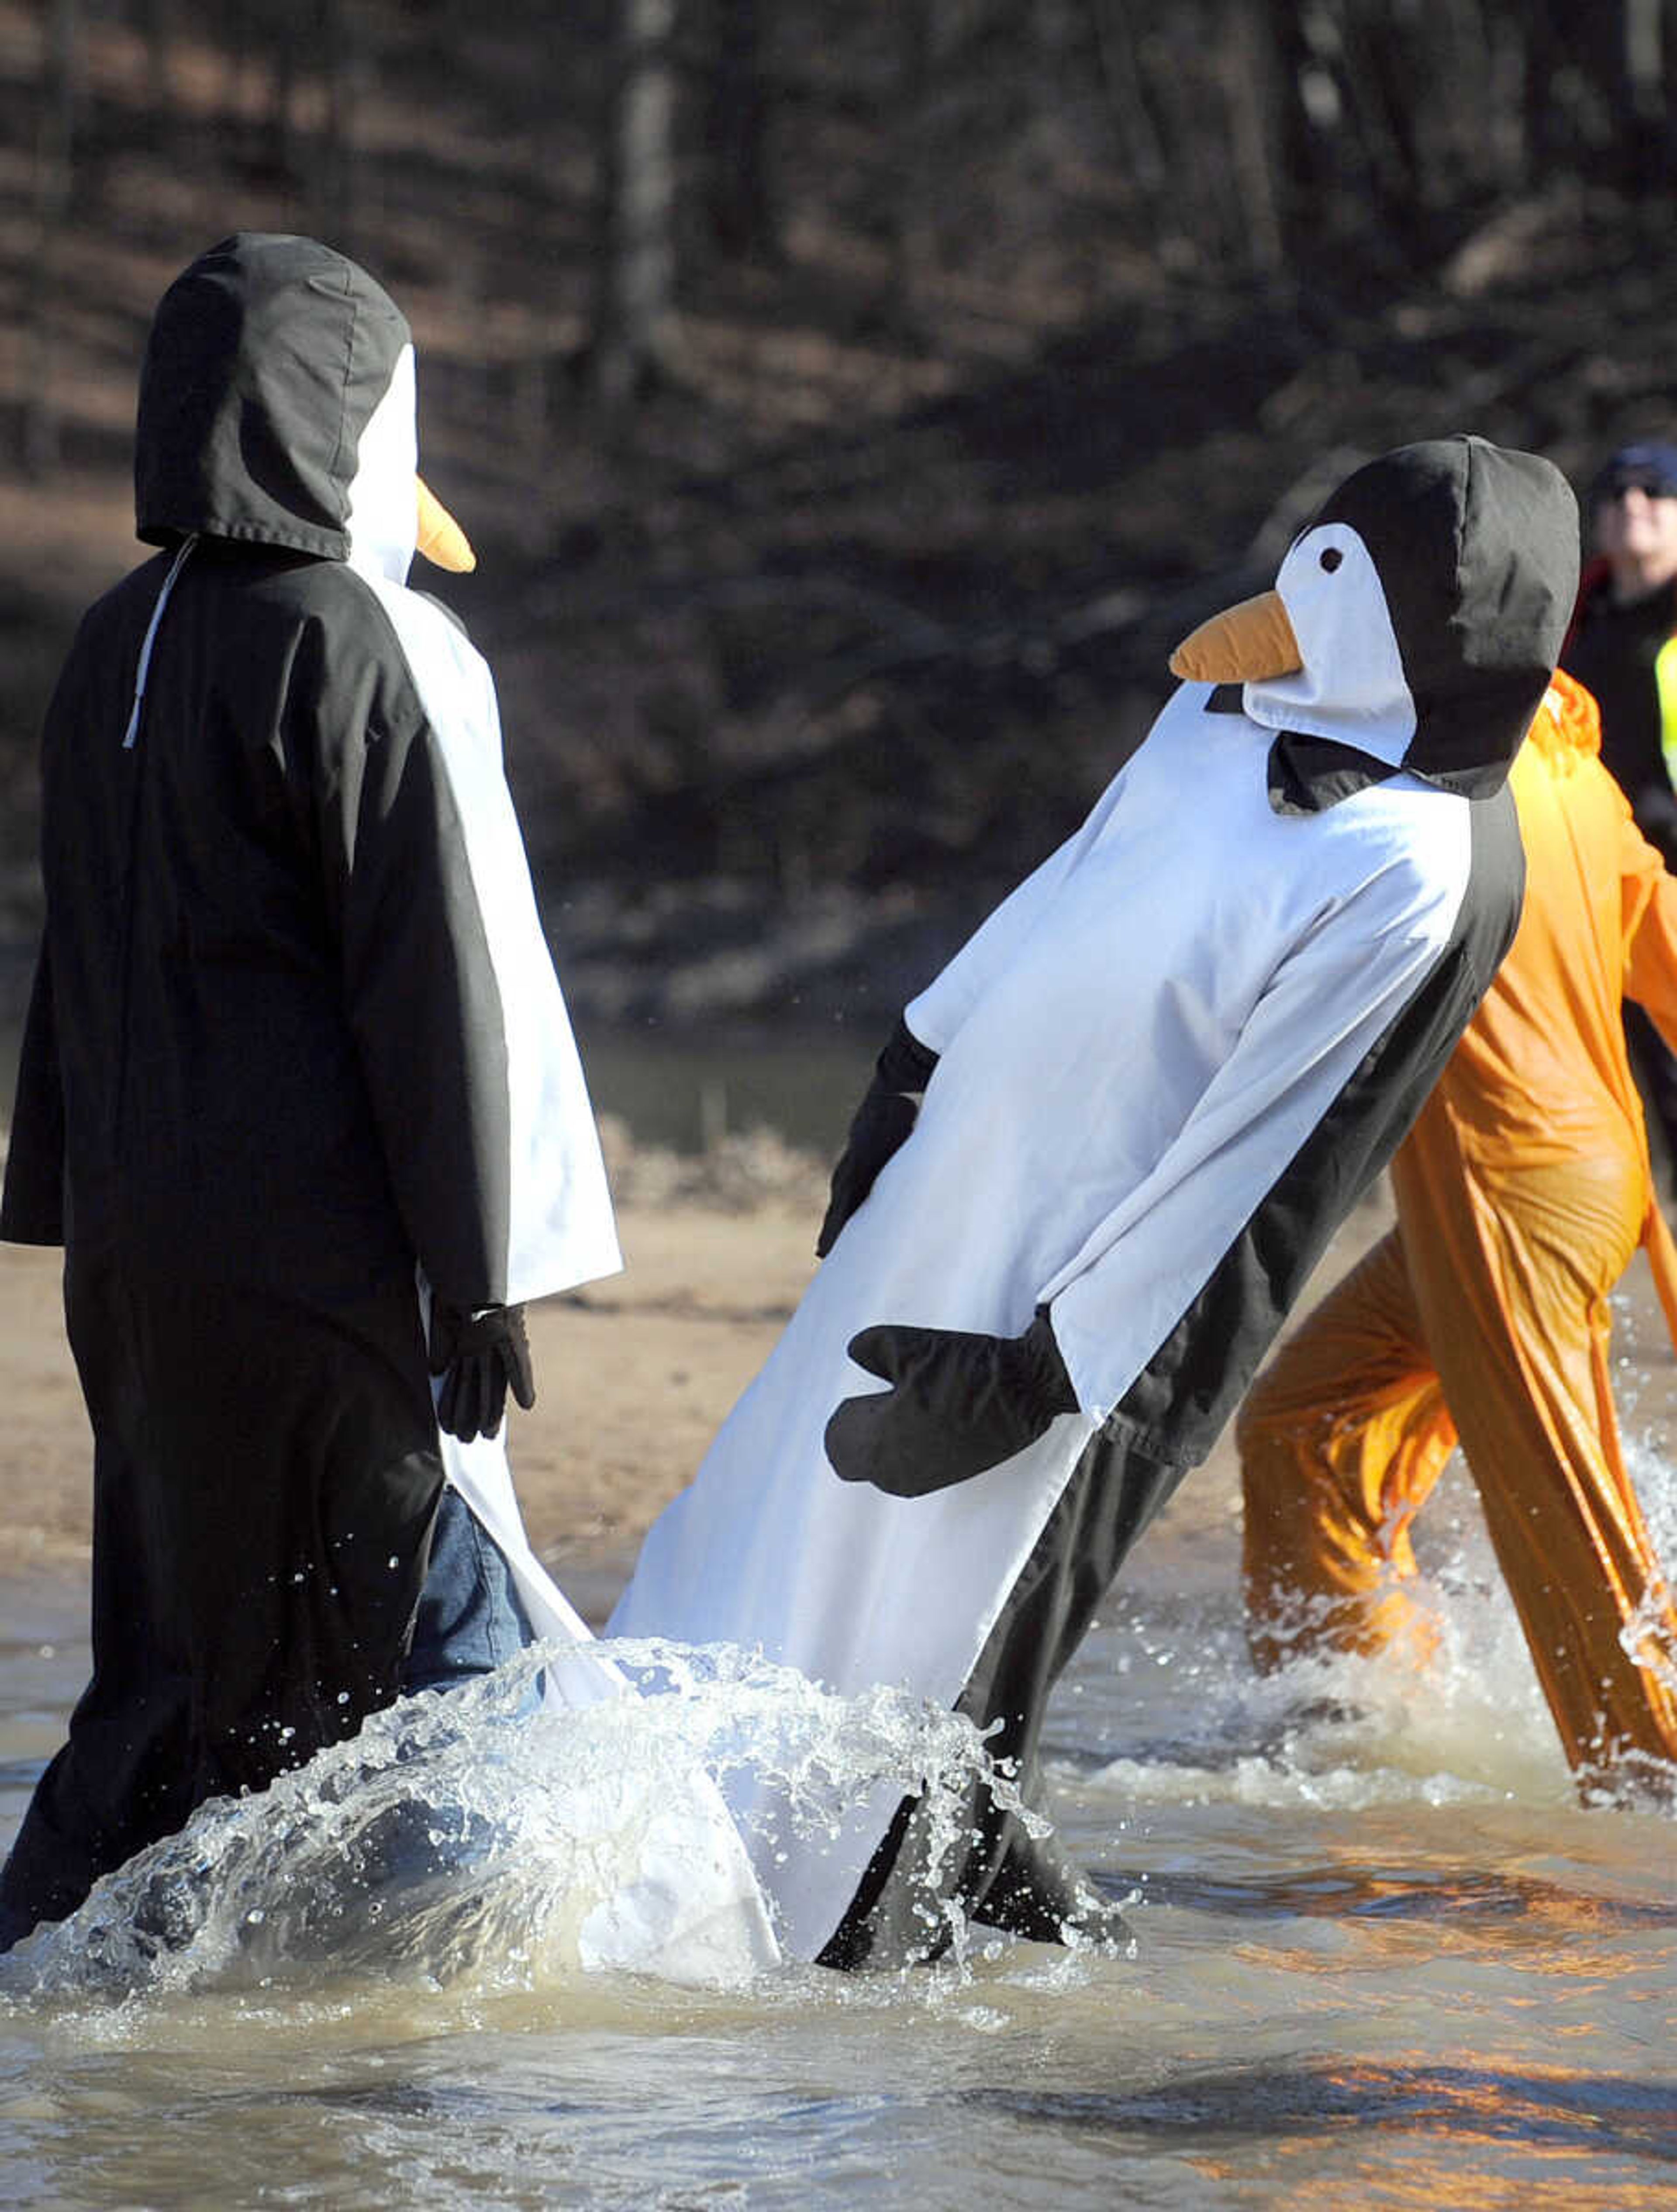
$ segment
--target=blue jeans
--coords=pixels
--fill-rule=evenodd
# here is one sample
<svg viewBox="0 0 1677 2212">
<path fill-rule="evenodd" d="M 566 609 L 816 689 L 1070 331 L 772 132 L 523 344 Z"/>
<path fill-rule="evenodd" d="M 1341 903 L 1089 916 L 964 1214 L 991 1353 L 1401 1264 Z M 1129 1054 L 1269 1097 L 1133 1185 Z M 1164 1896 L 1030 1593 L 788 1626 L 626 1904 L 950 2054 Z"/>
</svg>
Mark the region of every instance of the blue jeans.
<svg viewBox="0 0 1677 2212">
<path fill-rule="evenodd" d="M 429 1565 L 418 1608 L 413 1640 L 402 1678 L 403 1694 L 457 1686 L 465 1680 L 492 1672 L 535 1638 L 504 1557 L 456 1491 L 445 1484 L 433 1531 Z"/>
</svg>

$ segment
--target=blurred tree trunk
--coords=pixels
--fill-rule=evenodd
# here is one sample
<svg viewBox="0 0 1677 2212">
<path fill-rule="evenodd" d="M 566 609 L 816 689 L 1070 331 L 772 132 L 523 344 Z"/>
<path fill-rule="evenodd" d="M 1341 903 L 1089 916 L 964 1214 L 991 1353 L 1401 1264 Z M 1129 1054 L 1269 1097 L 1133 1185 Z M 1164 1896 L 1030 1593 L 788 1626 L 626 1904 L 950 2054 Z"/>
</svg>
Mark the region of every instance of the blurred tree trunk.
<svg viewBox="0 0 1677 2212">
<path fill-rule="evenodd" d="M 1095 0 L 1099 12 L 1103 75 L 1148 231 L 1167 261 L 1176 265 L 1226 266 L 1238 259 L 1245 226 L 1230 176 L 1226 58 L 1219 48 L 1229 0 L 1180 0 L 1160 21 L 1133 0 Z"/>
<path fill-rule="evenodd" d="M 323 8 L 320 0 L 282 0 L 280 9 L 265 9 L 264 43 L 267 49 L 267 146 L 264 163 L 273 175 L 290 185 L 304 185 L 307 177 L 307 161 L 298 124 L 298 92 L 301 77 L 299 31 L 305 39 L 316 30 Z"/>
<path fill-rule="evenodd" d="M 1438 109 L 1433 143 L 1450 177 L 1472 191 L 1517 191 L 1523 180 L 1521 125 L 1518 118 L 1517 70 L 1509 70 L 1508 9 L 1492 0 L 1434 0 L 1437 53 L 1433 66 Z"/>
<path fill-rule="evenodd" d="M 770 262 L 778 258 L 778 228 L 769 181 L 767 152 L 769 106 L 763 59 L 763 17 L 760 0 L 710 0 L 713 39 L 707 85 L 705 140 L 707 213 L 713 239 L 731 256 Z"/>
<path fill-rule="evenodd" d="M 1421 167 L 1417 143 L 1417 106 L 1433 95 L 1426 69 L 1413 70 L 1407 28 L 1391 11 L 1346 0 L 1340 19 L 1341 62 L 1348 102 L 1367 164 L 1368 174 L 1387 225 L 1402 235 L 1419 202 Z"/>
<path fill-rule="evenodd" d="M 934 0 L 897 0 L 896 83 L 890 132 L 896 186 L 891 204 L 890 291 L 891 321 L 901 331 L 913 327 L 933 252 L 925 140 L 933 77 Z"/>
<path fill-rule="evenodd" d="M 355 116 L 362 61 L 357 9 L 354 0 L 321 0 L 319 63 L 324 82 L 325 109 L 313 192 L 327 238 L 343 246 L 352 239 L 355 216 Z"/>
<path fill-rule="evenodd" d="M 1163 143 L 1145 93 L 1134 20 L 1129 0 L 1091 0 L 1104 89 L 1114 118 L 1120 149 L 1142 202 L 1151 209 L 1159 206 L 1166 181 L 1166 163 Z"/>
<path fill-rule="evenodd" d="M 1666 111 L 1664 55 L 1665 27 L 1662 0 L 1619 0 L 1614 47 L 1619 143 L 1623 149 L 1625 184 L 1635 191 L 1646 191 L 1666 184 L 1671 173 L 1669 130 Z"/>
<path fill-rule="evenodd" d="M 149 126 L 153 143 L 161 149 L 167 144 L 172 128 L 173 48 L 178 29 L 178 0 L 145 0 L 143 20 L 147 53 Z"/>
<path fill-rule="evenodd" d="M 1548 181 L 1567 150 L 1565 122 L 1554 94 L 1556 81 L 1565 59 L 1566 47 L 1560 19 L 1566 0 L 1532 0 L 1523 17 L 1524 52 L 1523 102 L 1526 173 L 1528 185 L 1537 187 Z"/>
<path fill-rule="evenodd" d="M 1613 178 L 1635 195 L 1663 187 L 1672 175 L 1671 95 L 1676 63 L 1663 0 L 1534 0 L 1524 19 L 1527 43 L 1525 115 L 1528 169 L 1538 178 L 1561 169 Z"/>
<path fill-rule="evenodd" d="M 1082 12 L 1074 0 L 1025 0 L 1024 29 L 1034 65 L 1042 84 L 1057 90 L 1067 56 L 1076 43 L 1079 21 Z"/>
<path fill-rule="evenodd" d="M 81 86 L 81 22 L 78 0 L 50 0 L 40 103 L 37 112 L 34 156 L 35 248 L 30 258 L 26 312 L 26 365 L 21 422 L 21 459 L 26 471 L 41 475 L 59 461 L 61 422 L 57 398 L 56 307 L 64 286 L 62 252 L 70 211 Z"/>
<path fill-rule="evenodd" d="M 264 181 L 307 188 L 307 155 L 298 120 L 298 90 L 312 50 L 318 41 L 326 0 L 221 0 L 213 21 L 222 52 L 229 94 L 222 110 L 235 166 Z"/>
<path fill-rule="evenodd" d="M 234 159 L 242 162 L 246 157 L 251 127 L 247 110 L 252 103 L 247 82 L 253 70 L 260 68 L 256 18 L 258 0 L 222 0 L 218 27 L 228 92 L 220 111 Z"/>
<path fill-rule="evenodd" d="M 589 364 L 595 396 L 614 413 L 628 405 L 657 374 L 672 366 L 675 352 L 675 66 L 672 46 L 676 0 L 617 0 L 611 75 L 604 121 L 595 270 L 594 333 Z"/>
<path fill-rule="evenodd" d="M 1213 29 L 1227 124 L 1230 180 L 1244 234 L 1244 258 L 1259 276 L 1276 276 L 1287 259 L 1280 211 L 1284 189 L 1278 177 L 1279 158 L 1275 118 L 1279 104 L 1276 55 L 1268 25 L 1260 19 L 1259 0 L 1223 0 Z"/>
<path fill-rule="evenodd" d="M 1331 68 L 1311 36 L 1306 9 L 1296 0 L 1264 0 L 1263 11 L 1272 61 L 1274 109 L 1271 120 L 1276 169 L 1277 216 L 1287 261 L 1295 266 L 1305 263 L 1339 220 L 1341 181 L 1340 131 L 1344 110 Z"/>
</svg>

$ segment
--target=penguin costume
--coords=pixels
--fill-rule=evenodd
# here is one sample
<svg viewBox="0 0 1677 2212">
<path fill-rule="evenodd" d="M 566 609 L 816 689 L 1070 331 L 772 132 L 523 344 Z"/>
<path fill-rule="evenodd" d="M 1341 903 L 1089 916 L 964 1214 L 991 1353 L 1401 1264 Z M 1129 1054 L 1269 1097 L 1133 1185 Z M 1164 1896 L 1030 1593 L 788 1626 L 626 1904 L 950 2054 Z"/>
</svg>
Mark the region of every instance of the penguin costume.
<svg viewBox="0 0 1677 2212">
<path fill-rule="evenodd" d="M 843 1692 L 899 1683 L 970 1716 L 1030 1787 L 1044 1704 L 1132 1544 L 1222 1427 L 1331 1234 L 1396 1147 L 1496 969 L 1518 921 L 1523 864 L 1505 775 L 1555 665 L 1577 582 L 1577 515 L 1565 480 L 1546 461 L 1466 436 L 1398 449 L 1352 475 L 1289 550 L 1271 592 L 1206 626 L 1172 659 L 1184 680 L 1079 831 L 1014 892 L 904 1013 L 836 1171 L 820 1267 L 781 1342 L 726 1421 L 692 1483 L 652 1528 L 609 1632 L 753 1645 Z M 974 1802 L 971 1845 L 938 1859 L 916 1806 L 881 1790 L 830 1839 L 787 1847 L 771 1778 L 739 1784 L 732 1800 L 793 1954 L 842 1966 L 923 1954 L 948 1939 L 925 1884 L 981 1920 L 1043 1939 L 1101 1921 L 1086 1889 L 987 1799 Z"/>
<path fill-rule="evenodd" d="M 44 934 L 22 1050 L 0 1225 L 9 1240 L 64 1246 L 67 1325 L 94 1433 L 94 1674 L 0 1876 L 0 1945 L 73 1909 L 94 1881 L 214 1796 L 262 1787 L 396 1696 L 445 1471 L 430 1372 L 438 1381 L 456 1468 L 536 1598 L 538 1578 L 495 1438 L 507 1385 L 529 1401 L 520 1303 L 616 1271 L 620 1261 L 593 1120 L 507 787 L 491 675 L 451 615 L 404 584 L 418 536 L 450 567 L 471 565 L 464 538 L 416 478 L 415 358 L 406 321 L 378 284 L 343 256 L 304 238 L 239 234 L 195 261 L 161 300 L 143 361 L 135 444 L 137 535 L 161 550 L 85 615 L 49 708 L 43 743 Z"/>
</svg>

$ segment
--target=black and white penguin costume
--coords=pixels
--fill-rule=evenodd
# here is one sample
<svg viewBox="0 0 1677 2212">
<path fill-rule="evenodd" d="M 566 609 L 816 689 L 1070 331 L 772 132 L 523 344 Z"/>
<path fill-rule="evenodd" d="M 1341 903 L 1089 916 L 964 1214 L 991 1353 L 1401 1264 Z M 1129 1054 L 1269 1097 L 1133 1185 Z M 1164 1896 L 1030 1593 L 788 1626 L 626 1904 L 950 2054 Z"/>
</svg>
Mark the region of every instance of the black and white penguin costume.
<svg viewBox="0 0 1677 2212">
<path fill-rule="evenodd" d="M 240 234 L 196 261 L 160 303 L 143 374 L 135 448 L 138 535 L 162 549 L 86 614 L 50 706 L 43 750 L 46 927 L 21 1065 L 0 1228 L 9 1240 L 65 1245 L 68 1326 L 95 1435 L 92 1680 L 29 1811 L 0 1887 L 0 1913 L 13 1927 L 64 1917 L 98 1875 L 179 1824 L 201 1799 L 267 1783 L 395 1696 L 444 1471 L 415 1276 L 464 1312 L 530 1300 L 613 1272 L 621 1265 L 595 1127 L 506 782 L 490 672 L 450 614 L 404 583 L 418 532 L 414 353 L 404 318 L 365 271 L 310 240 Z M 446 1443 L 451 1474 L 506 1547 L 540 1626 L 564 1611 L 528 1550 L 499 1444 Z"/>
<path fill-rule="evenodd" d="M 653 1527 L 609 1632 L 755 1645 L 843 1692 L 898 1683 L 969 1714 L 1030 1776 L 1046 1698 L 1133 1542 L 1187 1469 L 1206 1456 L 1329 1237 L 1398 1144 L 1510 942 L 1521 907 L 1523 858 L 1504 778 L 1555 665 L 1577 580 L 1577 510 L 1565 480 L 1545 461 L 1463 437 L 1400 449 L 1352 475 L 1287 552 L 1273 592 L 1191 640 L 1172 666 L 1216 679 L 1183 682 L 1079 830 L 1006 900 L 907 1012 L 894 1082 L 907 1133 L 842 1228 L 779 1345 L 723 1427 L 692 1484 Z M 793 1954 L 844 1964 L 934 1948 L 914 1896 L 914 1808 L 882 1790 L 832 1841 L 787 1846 L 771 1781 L 741 1783 L 733 1800 Z M 978 1918 L 1048 1936 L 1077 1892 L 1012 1822 L 977 1807 L 981 1840 L 945 1877 Z"/>
</svg>

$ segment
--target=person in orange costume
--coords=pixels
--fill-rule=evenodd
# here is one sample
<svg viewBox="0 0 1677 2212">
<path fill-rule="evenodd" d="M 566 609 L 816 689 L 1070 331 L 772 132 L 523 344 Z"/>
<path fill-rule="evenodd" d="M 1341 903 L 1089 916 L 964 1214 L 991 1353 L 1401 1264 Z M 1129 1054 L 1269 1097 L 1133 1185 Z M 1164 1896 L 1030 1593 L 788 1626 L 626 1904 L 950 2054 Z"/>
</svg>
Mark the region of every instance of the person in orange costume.
<svg viewBox="0 0 1677 2212">
<path fill-rule="evenodd" d="M 1245 1509 L 1243 1570 L 1249 1642 L 1261 1668 L 1324 1647 L 1372 1652 L 1405 1643 L 1421 1657 L 1433 1639 L 1406 1585 L 1416 1571 L 1408 1531 L 1460 1437 L 1503 1572 L 1570 1764 L 1586 1790 L 1650 1761 L 1677 1767 L 1677 1618 L 1623 1460 L 1610 1385 L 1608 1295 L 1642 1243 L 1677 1341 L 1677 1250 L 1655 1201 L 1644 1118 L 1623 1042 L 1621 993 L 1640 1003 L 1677 1047 L 1677 889 L 1599 758 L 1600 722 L 1591 695 L 1558 672 L 1511 772 L 1528 866 L 1525 909 L 1514 945 L 1391 1168 L 1398 1222 L 1287 1340 L 1246 1401 L 1236 1425 Z"/>
</svg>

